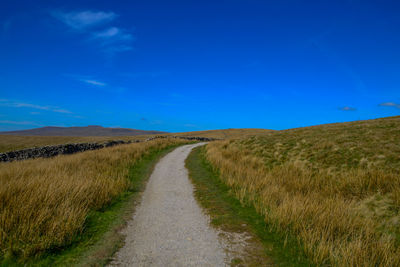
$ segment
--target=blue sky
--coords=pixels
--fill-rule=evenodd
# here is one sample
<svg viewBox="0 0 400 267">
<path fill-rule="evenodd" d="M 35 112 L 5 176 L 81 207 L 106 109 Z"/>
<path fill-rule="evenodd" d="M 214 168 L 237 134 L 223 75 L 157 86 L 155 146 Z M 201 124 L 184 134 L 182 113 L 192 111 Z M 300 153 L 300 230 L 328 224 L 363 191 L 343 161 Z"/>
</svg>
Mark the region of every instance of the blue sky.
<svg viewBox="0 0 400 267">
<path fill-rule="evenodd" d="M 0 130 L 24 129 L 50 125 L 59 126 L 77 126 L 96 125 L 170 131 L 189 131 L 228 128 L 257 128 L 282 129 L 327 123 L 400 115 L 400 1 L 254 1 L 250 0 L 206 1 L 34 1 L 6 0 L 0 3 Z"/>
</svg>

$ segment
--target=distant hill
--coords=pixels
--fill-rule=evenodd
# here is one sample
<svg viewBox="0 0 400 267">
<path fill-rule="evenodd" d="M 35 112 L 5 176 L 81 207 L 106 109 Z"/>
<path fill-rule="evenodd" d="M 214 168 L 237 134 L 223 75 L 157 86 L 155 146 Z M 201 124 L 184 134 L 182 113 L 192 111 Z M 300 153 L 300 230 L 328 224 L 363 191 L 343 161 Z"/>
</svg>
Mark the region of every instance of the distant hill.
<svg viewBox="0 0 400 267">
<path fill-rule="evenodd" d="M 46 127 L 16 131 L 8 131 L 0 132 L 0 135 L 8 135 L 31 136 L 128 136 L 143 135 L 162 134 L 166 132 L 158 131 L 151 131 L 133 129 L 125 128 L 107 128 L 100 126 L 73 127 L 58 127 L 48 126 Z"/>
</svg>

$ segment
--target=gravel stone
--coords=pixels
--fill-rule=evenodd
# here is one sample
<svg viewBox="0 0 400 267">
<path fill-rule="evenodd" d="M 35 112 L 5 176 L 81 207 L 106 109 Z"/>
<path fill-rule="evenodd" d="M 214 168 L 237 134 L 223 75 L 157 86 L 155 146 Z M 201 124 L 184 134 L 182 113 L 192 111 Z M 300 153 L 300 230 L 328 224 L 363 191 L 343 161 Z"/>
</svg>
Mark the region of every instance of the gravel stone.
<svg viewBox="0 0 400 267">
<path fill-rule="evenodd" d="M 204 214 L 195 199 L 193 193 L 193 187 L 188 177 L 188 172 L 184 165 L 184 161 L 192 149 L 205 143 L 180 146 L 160 160 L 150 178 L 143 195 L 142 200 L 132 218 L 123 232 L 126 236 L 125 244 L 115 255 L 109 266 L 228 266 L 229 259 L 225 250 L 227 246 L 222 239 L 218 238 L 218 232 L 209 225 L 209 217 Z"/>
</svg>

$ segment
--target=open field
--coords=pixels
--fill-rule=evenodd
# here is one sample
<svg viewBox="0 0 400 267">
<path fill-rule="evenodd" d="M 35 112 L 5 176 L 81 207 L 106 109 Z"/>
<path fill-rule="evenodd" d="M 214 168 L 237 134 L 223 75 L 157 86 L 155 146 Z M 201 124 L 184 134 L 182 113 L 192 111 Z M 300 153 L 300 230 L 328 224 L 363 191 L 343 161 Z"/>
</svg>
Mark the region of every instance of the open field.
<svg viewBox="0 0 400 267">
<path fill-rule="evenodd" d="M 339 266 L 400 266 L 400 116 L 374 120 L 324 125 L 273 132 L 268 135 L 214 142 L 207 145 L 207 158 L 220 173 L 222 179 L 242 202 L 253 205 L 259 213 L 263 215 L 272 229 L 296 238 L 301 242 L 307 256 L 316 264 L 327 264 Z"/>
<path fill-rule="evenodd" d="M 126 141 L 131 140 L 143 140 L 151 136 L 146 135 L 140 136 L 127 136 L 121 137 L 117 136 L 103 137 L 94 136 L 84 137 L 60 136 L 24 136 L 4 135 L 0 135 L 0 152 L 14 151 L 27 148 L 47 146 L 48 145 L 54 145 L 70 143 L 81 143 L 94 142 L 99 143 L 111 140 L 122 140 Z"/>
<path fill-rule="evenodd" d="M 85 230 L 85 222 L 91 211 L 103 209 L 124 192 L 130 190 L 131 182 L 128 178 L 129 169 L 151 152 L 187 142 L 179 139 L 161 139 L 148 142 L 132 144 L 107 148 L 97 151 L 91 151 L 48 159 L 38 159 L 0 164 L 0 230 L 0 246 L 1 258 L 16 257 L 22 259 L 26 259 L 40 255 L 46 251 L 59 249 L 68 245 Z"/>
<path fill-rule="evenodd" d="M 278 131 L 255 129 L 231 129 L 169 134 L 165 135 L 208 137 L 225 139 L 207 144 L 205 156 L 220 178 L 242 203 L 253 206 L 273 232 L 285 236 L 284 240 L 298 240 L 302 251 L 310 261 L 318 265 L 355 266 L 400 266 L 400 116 L 374 120 L 340 123 Z M 133 187 L 128 177 L 129 169 L 149 153 L 187 142 L 179 139 L 157 139 L 149 142 L 138 143 L 46 159 L 39 159 L 0 164 L 0 257 L 27 259 L 66 247 L 85 231 L 86 221 L 92 212 L 105 209 L 114 200 Z M 67 143 L 102 142 L 109 140 L 143 140 L 151 136 L 121 137 L 76 137 L 0 136 L 0 152 L 30 147 Z"/>
<path fill-rule="evenodd" d="M 79 136 L 81 137 L 73 136 L 28 136 L 6 135 L 0 135 L 0 153 L 35 147 L 40 147 L 50 145 L 54 145 L 70 143 L 80 143 L 95 142 L 99 143 L 111 140 L 121 140 L 125 141 L 134 140 L 144 140 L 154 135 L 121 136 Z M 225 130 L 218 130 L 202 131 L 178 133 L 160 134 L 156 134 L 162 136 L 166 135 L 169 136 L 202 137 L 223 139 L 228 138 L 234 138 L 266 134 L 274 131 L 261 129 L 227 129 Z"/>
</svg>

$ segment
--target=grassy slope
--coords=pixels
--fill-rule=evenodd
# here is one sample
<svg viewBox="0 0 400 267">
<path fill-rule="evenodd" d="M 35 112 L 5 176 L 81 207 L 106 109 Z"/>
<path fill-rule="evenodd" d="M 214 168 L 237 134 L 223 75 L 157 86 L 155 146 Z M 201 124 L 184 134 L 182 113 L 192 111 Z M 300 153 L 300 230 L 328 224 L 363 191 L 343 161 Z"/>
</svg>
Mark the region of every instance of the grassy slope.
<svg viewBox="0 0 400 267">
<path fill-rule="evenodd" d="M 392 266 L 400 263 L 400 142 L 400 117 L 391 117 L 382 119 L 325 125 L 274 132 L 268 135 L 216 142 L 208 145 L 207 157 L 221 172 L 222 179 L 228 184 L 243 203 L 251 203 L 278 231 L 294 234 L 304 245 L 304 252 L 317 264 L 331 264 L 343 266 L 366 265 Z"/>
<path fill-rule="evenodd" d="M 271 264 L 278 266 L 310 266 L 310 262 L 306 260 L 299 247 L 298 243 L 293 240 L 289 240 L 279 233 L 272 231 L 265 222 L 263 217 L 258 214 L 253 206 L 246 205 L 242 205 L 238 199 L 232 194 L 229 187 L 224 184 L 216 171 L 205 158 L 205 147 L 198 147 L 193 150 L 186 160 L 186 166 L 189 171 L 189 175 L 195 187 L 195 195 L 197 199 L 211 217 L 211 221 L 214 226 L 226 232 L 240 233 L 245 232 L 252 236 L 243 253 L 239 252 L 236 258 L 232 262 L 233 266 L 239 265 L 250 266 L 271 266 Z"/>
<path fill-rule="evenodd" d="M 172 148 L 183 143 L 182 141 L 173 140 L 169 141 L 163 140 L 140 144 L 135 144 L 118 148 L 111 148 L 98 154 L 98 151 L 85 152 L 78 155 L 64 156 L 51 159 L 43 159 L 17 163 L 3 164 L 0 167 L 12 167 L 11 164 L 26 165 L 26 169 L 16 165 L 16 170 L 24 170 L 30 172 L 31 180 L 35 180 L 35 169 L 30 168 L 30 163 L 43 162 L 43 167 L 39 164 L 42 175 L 46 176 L 45 167 L 49 164 L 72 167 L 76 163 L 84 161 L 90 163 L 92 159 L 101 164 L 103 159 L 109 161 L 111 165 L 101 170 L 97 167 L 94 168 L 106 175 L 116 176 L 111 179 L 127 179 L 127 187 L 118 188 L 119 191 L 115 191 L 115 182 L 111 181 L 109 185 L 103 184 L 102 176 L 93 179 L 85 176 L 90 173 L 91 165 L 83 164 L 90 169 L 80 168 L 69 168 L 73 177 L 77 174 L 74 187 L 79 187 L 77 191 L 61 197 L 62 202 L 76 201 L 72 207 L 78 213 L 87 212 L 86 203 L 79 200 L 83 195 L 87 201 L 103 201 L 98 198 L 105 198 L 109 200 L 100 204 L 93 206 L 85 216 L 83 228 L 80 228 L 80 221 L 67 219 L 64 226 L 62 213 L 57 220 L 52 220 L 52 225 L 48 225 L 47 220 L 40 219 L 49 212 L 63 212 L 63 204 L 57 203 L 60 199 L 47 194 L 46 200 L 41 199 L 42 192 L 29 185 L 30 197 L 34 203 L 41 202 L 40 206 L 31 208 L 32 212 L 21 211 L 17 206 L 12 206 L 12 199 L 0 209 L 0 228 L 13 227 L 5 231 L 10 235 L 9 237 L 1 235 L 3 257 L 2 266 L 18 265 L 22 258 L 12 254 L 12 250 L 21 255 L 26 254 L 23 259 L 31 265 L 45 266 L 52 265 L 68 266 L 82 262 L 87 265 L 103 265 L 122 240 L 117 231 L 123 224 L 127 216 L 131 215 L 133 204 L 147 179 L 157 159 L 163 155 Z M 23 214 L 23 217 L 29 216 L 30 220 L 20 224 L 16 229 L 14 223 L 9 224 L 11 219 L 8 215 L 9 211 L 13 210 L 11 214 Z M 24 224 L 39 219 L 35 227 L 43 231 L 41 239 L 36 239 L 35 232 L 30 233 L 31 225 L 24 228 Z M 47 182 L 41 182 L 43 188 L 51 188 L 58 179 L 58 169 L 53 168 L 53 178 Z M 95 188 L 96 194 L 94 200 L 78 180 L 88 180 L 86 184 Z M 60 232 L 74 225 L 82 230 L 70 232 L 66 241 Z M 1 173 L 0 177 L 8 186 L 8 173 L 16 173 L 12 170 L 0 168 Z M 69 189 L 69 182 L 67 178 L 59 193 L 63 194 L 63 188 Z M 18 186 L 18 181 L 10 180 L 9 186 Z M 6 198 L 10 189 L 0 194 L 0 198 Z M 24 237 L 18 235 L 22 229 L 26 233 Z M 20 199 L 24 197 L 24 190 L 20 190 Z M 114 193 L 112 197 L 108 195 L 110 190 Z M 60 229 L 53 232 L 52 227 Z M 117 160 L 117 158 L 123 158 L 122 162 Z M 30 252 L 25 251 L 24 247 L 28 248 Z M 49 247 L 43 251 L 44 246 Z M 61 237 L 61 242 L 56 240 Z M 49 246 L 44 244 L 55 244 Z M 73 199 L 68 198 L 73 195 Z"/>
<path fill-rule="evenodd" d="M 288 162 L 293 162 L 302 163 L 314 169 L 325 169 L 330 168 L 334 171 L 347 170 L 351 168 L 363 167 L 368 168 L 376 167 L 390 171 L 400 170 L 400 117 L 390 117 L 375 120 L 361 121 L 323 125 L 272 132 L 270 135 L 250 138 L 239 141 L 236 144 L 242 148 L 247 149 L 258 156 L 263 159 L 265 165 L 270 168 L 274 166 L 278 166 Z"/>
</svg>

